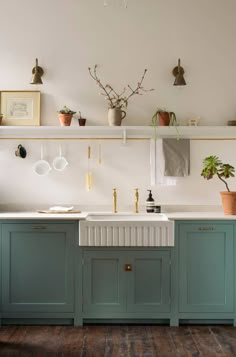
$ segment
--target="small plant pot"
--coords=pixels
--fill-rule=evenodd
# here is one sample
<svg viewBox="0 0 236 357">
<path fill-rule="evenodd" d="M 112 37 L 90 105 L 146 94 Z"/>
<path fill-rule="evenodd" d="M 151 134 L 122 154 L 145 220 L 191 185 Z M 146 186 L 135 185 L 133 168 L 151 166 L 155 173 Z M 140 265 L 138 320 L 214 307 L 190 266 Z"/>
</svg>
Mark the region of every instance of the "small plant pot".
<svg viewBox="0 0 236 357">
<path fill-rule="evenodd" d="M 0 116 L 0 125 L 2 125 L 3 116 Z"/>
<path fill-rule="evenodd" d="M 86 119 L 84 118 L 79 118 L 78 121 L 80 126 L 85 126 L 86 124 Z"/>
<path fill-rule="evenodd" d="M 169 126 L 170 122 L 170 116 L 169 112 L 160 112 L 159 115 L 159 125 L 162 126 Z"/>
<path fill-rule="evenodd" d="M 236 215 L 236 193 L 235 191 L 229 192 L 225 191 L 227 192 L 220 192 L 222 201 L 222 204 L 225 216 L 226 215 Z"/>
<path fill-rule="evenodd" d="M 71 114 L 58 114 L 59 119 L 61 127 L 62 126 L 70 126 L 71 124 L 72 119 L 73 115 Z"/>
</svg>

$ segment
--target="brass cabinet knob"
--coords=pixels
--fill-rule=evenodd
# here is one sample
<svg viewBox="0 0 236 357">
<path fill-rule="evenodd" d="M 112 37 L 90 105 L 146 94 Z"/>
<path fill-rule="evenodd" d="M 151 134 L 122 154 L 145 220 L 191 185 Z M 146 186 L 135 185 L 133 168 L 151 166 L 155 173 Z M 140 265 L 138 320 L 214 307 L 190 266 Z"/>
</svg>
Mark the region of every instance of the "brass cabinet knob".
<svg viewBox="0 0 236 357">
<path fill-rule="evenodd" d="M 125 264 L 125 271 L 132 271 L 132 265 L 130 264 Z"/>
</svg>

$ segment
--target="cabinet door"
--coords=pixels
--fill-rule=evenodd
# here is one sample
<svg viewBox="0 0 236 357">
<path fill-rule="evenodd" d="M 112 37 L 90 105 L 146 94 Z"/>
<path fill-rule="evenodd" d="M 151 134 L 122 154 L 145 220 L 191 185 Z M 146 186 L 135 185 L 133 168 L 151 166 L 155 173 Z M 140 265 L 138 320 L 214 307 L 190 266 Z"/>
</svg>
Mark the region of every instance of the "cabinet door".
<svg viewBox="0 0 236 357">
<path fill-rule="evenodd" d="M 72 312 L 74 303 L 73 292 L 73 268 L 74 260 L 73 258 L 75 241 L 74 232 L 74 224 L 58 224 L 42 223 L 42 221 L 30 223 L 2 224 L 2 310 L 8 312 L 12 311 L 23 312 Z"/>
<path fill-rule="evenodd" d="M 180 277 L 179 284 L 179 308 L 180 312 L 233 312 L 233 230 L 233 224 L 229 223 L 221 224 L 206 221 L 198 224 L 180 224 L 178 231 L 179 259 L 179 271 Z"/>
<path fill-rule="evenodd" d="M 123 252 L 106 250 L 98 251 L 100 250 L 90 250 L 84 252 L 83 279 L 83 312 L 124 312 L 126 308 L 125 305 L 126 301 L 125 294 L 125 276 L 123 270 Z"/>
<path fill-rule="evenodd" d="M 127 258 L 127 263 L 131 264 L 131 271 L 126 272 L 128 281 L 127 288 L 128 292 L 127 307 L 127 311 L 132 312 L 170 312 L 170 250 L 157 250 L 155 251 L 132 251 Z"/>
</svg>

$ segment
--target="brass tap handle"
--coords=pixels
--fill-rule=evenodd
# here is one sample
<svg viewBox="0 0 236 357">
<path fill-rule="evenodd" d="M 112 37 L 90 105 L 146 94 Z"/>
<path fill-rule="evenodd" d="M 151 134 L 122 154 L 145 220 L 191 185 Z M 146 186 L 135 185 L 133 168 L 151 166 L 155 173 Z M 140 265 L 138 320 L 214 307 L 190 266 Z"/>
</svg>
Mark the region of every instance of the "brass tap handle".
<svg viewBox="0 0 236 357">
<path fill-rule="evenodd" d="M 135 213 L 139 213 L 138 202 L 139 204 L 139 195 L 138 188 L 133 189 L 135 190 L 135 204 L 134 211 Z"/>
<path fill-rule="evenodd" d="M 116 188 L 113 188 L 113 213 L 117 213 L 117 195 Z"/>
</svg>

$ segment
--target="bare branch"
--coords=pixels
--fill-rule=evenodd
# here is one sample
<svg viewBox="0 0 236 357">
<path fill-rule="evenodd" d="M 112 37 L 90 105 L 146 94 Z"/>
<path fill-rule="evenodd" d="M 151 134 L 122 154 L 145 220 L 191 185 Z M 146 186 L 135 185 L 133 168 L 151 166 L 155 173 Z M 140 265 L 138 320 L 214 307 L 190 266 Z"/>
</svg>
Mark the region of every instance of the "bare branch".
<svg viewBox="0 0 236 357">
<path fill-rule="evenodd" d="M 95 80 L 97 85 L 105 92 L 99 94 L 105 96 L 107 101 L 108 101 L 111 108 L 127 108 L 129 99 L 133 96 L 136 95 L 142 95 L 141 91 L 142 92 L 147 92 L 155 90 L 153 89 L 145 89 L 142 85 L 144 79 L 147 71 L 147 69 L 145 69 L 140 81 L 137 84 L 136 88 L 134 89 L 129 85 L 127 86 L 128 88 L 131 92 L 128 96 L 124 96 L 127 90 L 125 87 L 121 93 L 116 92 L 112 86 L 108 84 L 104 85 L 101 82 L 101 81 L 97 75 L 97 67 L 96 63 L 93 70 L 93 74 L 90 67 L 88 69 L 90 76 Z"/>
</svg>

